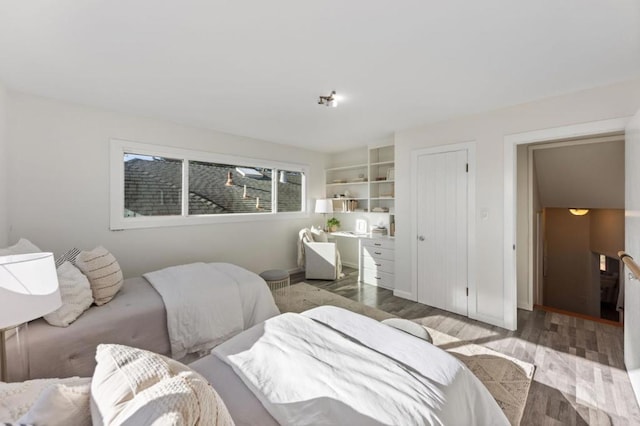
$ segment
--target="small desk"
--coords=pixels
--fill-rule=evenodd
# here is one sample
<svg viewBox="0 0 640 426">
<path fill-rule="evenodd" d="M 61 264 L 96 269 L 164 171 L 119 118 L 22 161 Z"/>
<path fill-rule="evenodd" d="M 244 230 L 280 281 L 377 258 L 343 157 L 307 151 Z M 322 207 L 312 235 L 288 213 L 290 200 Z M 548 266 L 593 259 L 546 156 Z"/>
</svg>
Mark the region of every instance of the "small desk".
<svg viewBox="0 0 640 426">
<path fill-rule="evenodd" d="M 395 253 L 394 248 L 395 242 L 393 237 L 385 236 L 373 236 L 370 234 L 356 234 L 355 232 L 343 231 L 328 234 L 333 237 L 352 238 L 358 238 L 358 269 L 359 273 L 358 280 L 359 283 L 365 283 L 394 290 L 394 273 Z"/>
</svg>

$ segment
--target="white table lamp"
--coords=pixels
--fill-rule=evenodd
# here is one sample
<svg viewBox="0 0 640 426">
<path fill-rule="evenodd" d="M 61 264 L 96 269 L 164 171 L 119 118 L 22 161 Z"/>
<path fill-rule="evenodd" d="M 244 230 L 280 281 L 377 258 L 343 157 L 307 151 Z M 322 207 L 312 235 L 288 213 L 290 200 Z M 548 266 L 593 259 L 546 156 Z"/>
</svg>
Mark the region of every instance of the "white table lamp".
<svg viewBox="0 0 640 426">
<path fill-rule="evenodd" d="M 53 311 L 61 306 L 61 299 L 56 271 L 52 253 L 33 253 L 7 256 L 0 256 L 0 364 L 1 372 L 0 381 L 6 381 L 7 373 L 5 335 L 6 330 L 40 317 Z"/>
<path fill-rule="evenodd" d="M 324 223 L 321 229 L 326 229 L 326 213 L 333 213 L 333 199 L 317 199 L 315 206 L 315 213 L 322 213 L 324 217 Z"/>
</svg>

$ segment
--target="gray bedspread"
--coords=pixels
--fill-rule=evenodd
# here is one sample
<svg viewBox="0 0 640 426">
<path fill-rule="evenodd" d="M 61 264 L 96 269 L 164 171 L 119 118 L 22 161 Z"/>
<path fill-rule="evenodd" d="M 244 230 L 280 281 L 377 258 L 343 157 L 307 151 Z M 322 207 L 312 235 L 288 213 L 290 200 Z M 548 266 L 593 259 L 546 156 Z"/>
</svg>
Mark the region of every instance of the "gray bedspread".
<svg viewBox="0 0 640 426">
<path fill-rule="evenodd" d="M 111 302 L 101 306 L 93 306 L 82 314 L 76 321 L 66 328 L 50 326 L 43 318 L 30 322 L 28 326 L 28 348 L 30 364 L 29 378 L 44 378 L 78 376 L 91 376 L 95 367 L 95 349 L 99 343 L 118 343 L 136 347 L 170 356 L 170 348 L 165 307 L 161 297 L 145 279 L 140 277 L 126 279 L 121 289 Z M 20 365 L 15 336 L 10 336 L 7 340 L 9 377 L 10 381 L 25 380 L 24 369 Z"/>
</svg>

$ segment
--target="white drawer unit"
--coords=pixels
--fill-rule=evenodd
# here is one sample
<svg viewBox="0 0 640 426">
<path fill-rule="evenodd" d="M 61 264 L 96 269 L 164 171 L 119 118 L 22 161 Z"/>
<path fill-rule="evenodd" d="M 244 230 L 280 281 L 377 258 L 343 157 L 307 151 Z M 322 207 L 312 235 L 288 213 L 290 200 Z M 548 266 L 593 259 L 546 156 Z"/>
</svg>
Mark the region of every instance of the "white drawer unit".
<svg viewBox="0 0 640 426">
<path fill-rule="evenodd" d="M 360 238 L 359 274 L 359 281 L 365 283 L 390 289 L 394 289 L 394 240 L 390 238 L 381 237 L 379 238 Z"/>
</svg>

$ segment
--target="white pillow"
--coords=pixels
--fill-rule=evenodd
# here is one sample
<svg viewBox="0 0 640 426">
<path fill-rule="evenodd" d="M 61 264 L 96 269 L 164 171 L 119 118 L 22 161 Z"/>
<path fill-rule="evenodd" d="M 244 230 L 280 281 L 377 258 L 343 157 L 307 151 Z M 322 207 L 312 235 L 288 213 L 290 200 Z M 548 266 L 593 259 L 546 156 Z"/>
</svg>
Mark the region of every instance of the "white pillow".
<svg viewBox="0 0 640 426">
<path fill-rule="evenodd" d="M 74 381 L 69 381 L 62 383 L 51 384 L 43 390 L 38 398 L 25 415 L 18 419 L 17 423 L 24 424 L 55 426 L 89 426 L 93 423 L 91 422 L 90 401 L 90 378 L 79 378 Z"/>
<path fill-rule="evenodd" d="M 114 256 L 108 250 L 100 246 L 91 251 L 82 251 L 77 257 L 75 262 L 77 267 L 86 275 L 89 280 L 94 300 L 96 305 L 102 305 L 112 300 L 123 284 L 123 275 L 120 266 Z"/>
<path fill-rule="evenodd" d="M 311 227 L 311 231 L 314 243 L 315 242 L 328 242 L 328 237 L 326 233 L 320 228 Z"/>
<path fill-rule="evenodd" d="M 62 303 L 61 307 L 49 314 L 44 315 L 44 319 L 53 326 L 66 327 L 74 321 L 86 310 L 90 307 L 93 302 L 93 294 L 87 277 L 77 268 L 67 261 L 62 264 L 57 270 L 57 274 L 58 278 Z"/>
<path fill-rule="evenodd" d="M 0 249 L 0 256 L 5 256 L 23 254 L 34 253 L 38 253 L 42 252 L 42 250 L 25 238 L 21 238 L 17 243 L 13 245 L 6 248 Z"/>
<path fill-rule="evenodd" d="M 91 412 L 94 425 L 153 424 L 200 425 L 234 425 L 223 401 L 202 376 L 180 363 L 151 352 L 121 345 L 103 344 L 98 346 L 96 355 L 97 365 L 92 379 L 91 390 Z"/>
</svg>

